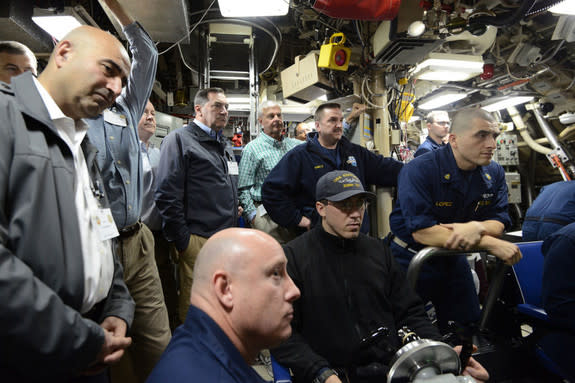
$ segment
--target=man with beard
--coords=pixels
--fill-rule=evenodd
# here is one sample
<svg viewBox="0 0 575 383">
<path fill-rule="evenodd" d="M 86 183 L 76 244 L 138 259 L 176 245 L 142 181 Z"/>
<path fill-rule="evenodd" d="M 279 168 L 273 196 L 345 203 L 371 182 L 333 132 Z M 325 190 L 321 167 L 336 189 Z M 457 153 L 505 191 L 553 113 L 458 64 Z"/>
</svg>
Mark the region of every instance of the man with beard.
<svg viewBox="0 0 575 383">
<path fill-rule="evenodd" d="M 283 123 L 281 109 L 277 102 L 267 101 L 260 106 L 258 119 L 263 131 L 258 137 L 246 145 L 242 152 L 242 158 L 239 165 L 239 199 L 244 211 L 244 216 L 253 228 L 264 231 L 269 234 L 281 243 L 285 243 L 293 238 L 287 229 L 277 225 L 269 216 L 261 202 L 261 186 L 269 173 L 289 150 L 302 143 L 301 141 L 282 136 Z"/>
<path fill-rule="evenodd" d="M 393 235 L 391 249 L 398 262 L 406 269 L 414 255 L 427 245 L 465 251 L 476 249 L 486 250 L 509 265 L 517 263 L 522 257 L 517 245 L 496 238 L 512 223 L 508 214 L 507 189 L 503 167 L 491 160 L 499 133 L 497 121 L 485 110 L 460 111 L 454 118 L 449 144 L 426 155 L 416 158 L 405 166 L 399 176 L 398 197 L 395 207 L 390 216 L 390 224 Z M 437 257 L 424 264 L 417 285 L 417 292 L 426 301 L 430 300 L 434 304 L 440 328 L 443 332 L 448 330 L 447 321 L 455 321 L 462 325 L 474 324 L 480 317 L 479 302 L 468 263 L 464 255 L 445 257 Z"/>
<path fill-rule="evenodd" d="M 236 226 L 239 212 L 237 189 L 238 165 L 235 159 L 231 145 L 221 133 L 228 120 L 228 103 L 222 88 L 208 88 L 199 90 L 195 97 L 195 119 L 191 124 L 170 133 L 163 140 L 161 150 L 156 193 L 156 205 L 162 216 L 164 234 L 167 240 L 172 242 L 179 254 L 179 271 L 180 281 L 179 312 L 180 320 L 184 322 L 189 305 L 194 263 L 200 250 L 210 236 L 223 229 Z"/>
</svg>

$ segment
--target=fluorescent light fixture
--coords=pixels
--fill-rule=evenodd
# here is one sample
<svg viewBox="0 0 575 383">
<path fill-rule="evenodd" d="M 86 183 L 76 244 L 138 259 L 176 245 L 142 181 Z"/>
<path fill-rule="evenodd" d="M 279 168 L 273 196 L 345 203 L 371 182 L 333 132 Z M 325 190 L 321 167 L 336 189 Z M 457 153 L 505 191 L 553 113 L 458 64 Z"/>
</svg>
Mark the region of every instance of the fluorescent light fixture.
<svg viewBox="0 0 575 383">
<path fill-rule="evenodd" d="M 556 14 L 573 15 L 575 15 L 575 0 L 566 0 L 549 8 L 549 11 Z"/>
<path fill-rule="evenodd" d="M 226 97 L 227 100 L 229 104 L 248 104 L 250 103 L 250 99 L 249 96 L 233 95 L 235 96 Z"/>
<path fill-rule="evenodd" d="M 218 0 L 221 14 L 225 17 L 246 17 L 269 16 L 282 16 L 288 14 L 290 0 Z"/>
<path fill-rule="evenodd" d="M 482 107 L 485 111 L 492 112 L 507 108 L 508 107 L 514 106 L 526 103 L 533 100 L 534 96 L 511 96 L 513 97 L 498 98 L 491 103 Z"/>
<path fill-rule="evenodd" d="M 459 91 L 452 90 L 445 90 L 428 96 L 418 103 L 418 109 L 427 110 L 432 110 L 453 103 L 462 99 L 466 97 L 467 93 Z"/>
<path fill-rule="evenodd" d="M 42 9 L 35 8 L 32 20 L 54 38 L 57 40 L 61 40 L 67 33 L 76 28 L 83 25 L 90 25 L 98 27 L 95 22 L 85 10 L 82 6 L 76 6 L 74 7 L 64 7 L 64 9 L 61 13 L 57 13 Z"/>
<path fill-rule="evenodd" d="M 431 81 L 441 81 L 445 82 L 452 81 L 464 81 L 483 73 L 483 61 L 481 56 L 477 56 L 460 54 L 430 53 L 426 59 L 415 67 L 411 74 L 413 78 Z"/>
</svg>

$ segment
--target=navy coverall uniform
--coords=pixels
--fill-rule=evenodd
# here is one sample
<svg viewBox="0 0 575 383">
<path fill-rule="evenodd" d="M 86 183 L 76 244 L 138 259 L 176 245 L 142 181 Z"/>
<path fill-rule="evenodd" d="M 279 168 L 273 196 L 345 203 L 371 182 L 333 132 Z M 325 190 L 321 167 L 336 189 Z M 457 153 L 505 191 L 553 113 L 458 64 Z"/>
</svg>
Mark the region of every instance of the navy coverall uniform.
<svg viewBox="0 0 575 383">
<path fill-rule="evenodd" d="M 400 264 L 406 269 L 415 253 L 424 247 L 413 239 L 412 232 L 442 223 L 463 223 L 471 221 L 498 220 L 508 227 L 511 223 L 507 209 L 507 187 L 503 168 L 493 161 L 488 166 L 479 166 L 471 171 L 464 171 L 458 168 L 450 144 L 417 158 L 405 165 L 400 174 L 398 184 L 398 199 L 395 207 L 390 216 L 390 224 L 393 235 L 398 239 L 391 243 L 392 252 Z M 480 314 L 479 305 L 468 263 L 464 254 L 447 257 L 436 257 L 427 262 L 422 269 L 417 285 L 417 291 L 424 301 L 431 300 L 435 307 L 440 327 L 443 331 L 448 320 L 453 320 L 463 324 L 478 321 Z"/>
<path fill-rule="evenodd" d="M 575 221 L 575 181 L 561 181 L 545 186 L 526 213 L 525 219 L 522 227 L 523 233 L 523 240 L 528 241 L 544 240 L 550 235 L 563 227 Z"/>
<path fill-rule="evenodd" d="M 414 157 L 418 157 L 424 154 L 438 149 L 446 145 L 442 143 L 440 144 L 436 143 L 430 136 L 427 136 L 425 141 L 419 146 L 414 155 Z"/>
</svg>

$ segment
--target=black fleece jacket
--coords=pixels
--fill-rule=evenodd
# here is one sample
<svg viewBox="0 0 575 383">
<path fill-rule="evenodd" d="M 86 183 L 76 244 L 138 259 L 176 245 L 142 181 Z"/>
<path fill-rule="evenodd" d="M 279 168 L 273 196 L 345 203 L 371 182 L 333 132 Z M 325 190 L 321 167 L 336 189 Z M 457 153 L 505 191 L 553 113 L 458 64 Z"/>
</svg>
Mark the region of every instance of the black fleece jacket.
<svg viewBox="0 0 575 383">
<path fill-rule="evenodd" d="M 361 234 L 356 240 L 345 240 L 325 232 L 321 224 L 310 231 L 290 242 L 284 248 L 288 261 L 287 269 L 289 274 L 301 291 L 301 298 L 294 303 L 293 334 L 285 343 L 272 351 L 273 355 L 281 364 L 292 369 L 298 381 L 311 382 L 322 367 L 345 368 L 377 362 L 385 364 L 401 344 L 395 335 L 401 326 L 407 326 L 422 338 L 440 339 L 440 334 L 427 317 L 420 299 L 408 284 L 404 274 L 393 258 L 387 246 L 381 241 Z M 382 326 L 388 328 L 393 335 L 387 338 L 394 352 L 385 351 L 382 343 L 376 343 L 359 353 L 360 340 Z"/>
</svg>

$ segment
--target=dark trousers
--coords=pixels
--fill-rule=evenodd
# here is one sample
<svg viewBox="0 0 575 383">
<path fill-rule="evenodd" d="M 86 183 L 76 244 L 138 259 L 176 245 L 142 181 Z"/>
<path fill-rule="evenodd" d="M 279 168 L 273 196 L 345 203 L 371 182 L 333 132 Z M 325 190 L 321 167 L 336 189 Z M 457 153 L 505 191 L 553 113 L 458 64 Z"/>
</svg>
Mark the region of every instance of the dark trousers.
<svg viewBox="0 0 575 383">
<path fill-rule="evenodd" d="M 454 321 L 461 325 L 469 325 L 479 321 L 481 315 L 479 301 L 468 262 L 464 255 L 454 255 L 452 256 L 441 256 L 428 260 L 423 266 L 417 281 L 416 291 L 424 302 L 431 301 L 435 308 L 439 330 L 443 333 L 448 332 L 448 321 Z M 392 242 L 390 246 L 395 259 L 406 271 L 414 254 Z"/>
</svg>

